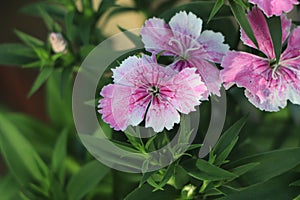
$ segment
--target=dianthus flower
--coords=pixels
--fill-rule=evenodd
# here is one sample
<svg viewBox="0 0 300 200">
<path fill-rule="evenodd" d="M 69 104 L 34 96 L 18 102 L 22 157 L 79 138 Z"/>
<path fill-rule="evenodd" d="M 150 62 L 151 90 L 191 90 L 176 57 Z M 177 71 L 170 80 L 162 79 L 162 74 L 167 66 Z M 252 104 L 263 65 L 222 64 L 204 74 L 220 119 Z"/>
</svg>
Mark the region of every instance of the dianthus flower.
<svg viewBox="0 0 300 200">
<path fill-rule="evenodd" d="M 196 66 L 197 70 L 208 89 L 207 93 L 203 96 L 207 99 L 210 93 L 220 95 L 219 91 L 221 86 L 220 73 L 219 69 L 211 63 L 221 63 L 222 58 L 229 49 L 228 45 L 223 43 L 224 39 L 223 35 L 209 30 L 206 30 L 201 33 L 202 27 L 202 20 L 192 13 L 191 12 L 187 13 L 185 11 L 181 11 L 171 18 L 168 24 L 162 19 L 154 18 L 147 20 L 141 32 L 142 40 L 145 45 L 146 50 L 154 54 L 161 54 L 167 56 L 173 56 L 175 59 L 172 66 L 175 70 L 180 71 L 183 69 Z"/>
<path fill-rule="evenodd" d="M 113 70 L 113 79 L 114 83 L 104 86 L 100 94 L 104 97 L 99 101 L 98 112 L 102 114 L 103 120 L 116 130 L 120 130 L 124 131 L 129 125 L 135 126 L 141 123 L 145 117 L 145 127 L 152 127 L 155 132 L 160 132 L 165 128 L 169 130 L 173 128 L 174 124 L 180 122 L 180 113 L 188 114 L 190 112 L 195 110 L 195 106 L 199 105 L 203 95 L 208 90 L 197 73 L 195 68 L 188 68 L 184 69 L 178 73 L 169 67 L 161 67 L 155 60 L 148 56 L 144 56 L 140 58 L 133 56 L 123 61 L 120 66 Z"/>
<path fill-rule="evenodd" d="M 261 57 L 250 53 L 233 51 L 227 53 L 224 57 L 221 65 L 224 69 L 221 72 L 221 76 L 227 89 L 235 84 L 239 87 L 245 88 L 245 94 L 248 98 L 250 102 L 260 109 L 267 111 L 278 111 L 286 106 L 288 100 L 295 104 L 300 104 L 300 27 L 295 28 L 290 35 L 291 22 L 287 19 L 285 15 L 281 15 L 282 33 L 282 43 L 284 43 L 287 39 L 289 37 L 286 49 L 282 53 L 279 61 L 276 61 L 272 40 L 270 34 L 266 20 L 263 14 L 259 9 L 256 8 L 248 13 L 248 19 L 255 35 L 259 46 L 259 50 L 267 57 Z M 242 30 L 241 40 L 247 45 L 253 48 L 256 48 L 252 42 Z"/>
</svg>

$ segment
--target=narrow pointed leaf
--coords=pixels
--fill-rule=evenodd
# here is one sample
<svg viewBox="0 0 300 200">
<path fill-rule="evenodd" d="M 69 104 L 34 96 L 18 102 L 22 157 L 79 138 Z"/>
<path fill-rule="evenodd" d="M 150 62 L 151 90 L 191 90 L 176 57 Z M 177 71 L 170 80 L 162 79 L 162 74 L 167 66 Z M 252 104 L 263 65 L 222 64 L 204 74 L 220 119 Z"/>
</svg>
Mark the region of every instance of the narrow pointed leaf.
<svg viewBox="0 0 300 200">
<path fill-rule="evenodd" d="M 280 17 L 275 16 L 268 19 L 267 20 L 268 25 L 271 36 L 274 49 L 274 50 L 276 57 L 276 63 L 278 63 L 279 62 L 282 49 L 282 34 L 281 21 Z"/>
<path fill-rule="evenodd" d="M 52 159 L 51 168 L 54 173 L 57 173 L 61 181 L 64 171 L 64 161 L 66 157 L 67 152 L 67 138 L 69 129 L 67 128 L 65 129 L 64 129 L 60 136 L 59 136 L 55 145 L 54 150 L 52 157 Z"/>
<path fill-rule="evenodd" d="M 219 165 L 223 163 L 233 148 L 237 141 L 237 138 L 239 133 L 244 126 L 247 120 L 247 117 L 244 117 L 238 121 L 233 125 L 224 133 L 223 133 L 215 147 L 214 146 L 213 152 L 216 156 L 216 158 L 214 163 L 217 165 Z"/>
<path fill-rule="evenodd" d="M 0 114 L 0 144 L 2 155 L 3 155 L 10 170 L 18 181 L 20 183 L 25 185 L 35 180 L 42 182 L 46 177 L 48 173 L 48 170 L 45 164 L 39 156 L 33 147 L 24 137 L 14 125 L 11 121 L 7 120 L 6 117 Z"/>
<path fill-rule="evenodd" d="M 212 10 L 208 19 L 207 23 L 209 23 L 220 9 L 224 4 L 224 0 L 217 0 Z"/>
<path fill-rule="evenodd" d="M 32 62 L 37 60 L 37 57 L 35 53 L 31 48 L 26 46 L 22 44 L 16 44 L 12 43 L 10 44 L 0 44 L 0 64 L 5 65 L 21 66 Z"/>
<path fill-rule="evenodd" d="M 67 186 L 67 193 L 69 197 L 70 200 L 78 200 L 83 199 L 84 196 L 93 189 L 94 189 L 99 182 L 108 174 L 109 170 L 109 168 L 100 163 L 100 162 L 96 160 L 89 163 L 82 167 L 78 173 L 72 176 Z"/>
<path fill-rule="evenodd" d="M 267 199 L 274 200 L 293 199 L 298 193 L 299 195 L 299 188 L 294 187 L 290 187 L 289 184 L 294 175 L 295 174 L 286 174 L 272 179 L 268 181 L 253 185 L 242 190 L 228 195 L 227 197 L 223 198 L 220 199 L 225 200 L 251 200 L 256 199 L 260 200 Z"/>
<path fill-rule="evenodd" d="M 42 41 L 39 39 L 29 35 L 25 33 L 18 30 L 16 30 L 14 31 L 17 36 L 26 44 L 29 46 L 42 46 L 44 45 L 43 41 Z"/>
<path fill-rule="evenodd" d="M 181 164 L 184 169 L 186 170 L 189 175 L 197 179 L 205 181 L 213 181 L 230 179 L 238 177 L 236 175 L 230 172 L 213 165 L 204 160 L 200 159 L 196 159 L 198 160 L 190 160 L 186 161 Z"/>
<path fill-rule="evenodd" d="M 294 168 L 300 164 L 300 148 L 291 148 L 285 149 L 275 150 L 259 154 L 253 155 L 231 163 L 226 167 L 238 166 L 252 162 L 261 163 L 240 177 L 248 184 L 253 184 L 261 182 L 266 181 L 272 178 L 280 175 L 289 171 Z"/>
<path fill-rule="evenodd" d="M 230 7 L 236 19 L 240 25 L 247 35 L 256 46 L 257 47 L 258 47 L 258 43 L 256 39 L 253 31 L 248 20 L 243 7 L 242 8 L 239 4 L 232 0 L 230 0 L 229 3 L 230 3 Z"/>
<path fill-rule="evenodd" d="M 33 95 L 42 85 L 50 76 L 52 73 L 54 69 L 51 67 L 46 67 L 42 69 L 42 70 L 35 81 L 28 95 L 29 97 Z"/>
</svg>

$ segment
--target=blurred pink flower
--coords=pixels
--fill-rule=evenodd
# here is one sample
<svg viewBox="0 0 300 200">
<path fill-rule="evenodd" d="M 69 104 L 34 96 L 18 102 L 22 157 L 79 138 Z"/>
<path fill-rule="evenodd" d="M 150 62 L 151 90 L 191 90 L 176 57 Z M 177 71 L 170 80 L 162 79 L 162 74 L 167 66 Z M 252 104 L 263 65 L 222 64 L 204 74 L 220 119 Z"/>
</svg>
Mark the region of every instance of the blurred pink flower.
<svg viewBox="0 0 300 200">
<path fill-rule="evenodd" d="M 286 41 L 289 35 L 287 47 L 281 55 L 279 62 L 277 64 L 272 41 L 265 17 L 259 9 L 256 8 L 248 13 L 248 18 L 253 30 L 259 45 L 259 50 L 266 55 L 267 58 L 257 56 L 249 53 L 233 51 L 227 53 L 220 65 L 224 68 L 221 72 L 221 76 L 224 82 L 225 87 L 228 88 L 235 84 L 239 87 L 245 87 L 245 94 L 248 98 L 250 102 L 260 109 L 267 111 L 278 111 L 286 106 L 288 100 L 295 104 L 300 104 L 300 27 L 294 29 L 289 37 L 291 22 L 287 19 L 285 15 L 281 15 L 282 27 L 282 44 Z M 246 45 L 255 48 L 255 46 L 242 30 L 241 38 Z"/>
<path fill-rule="evenodd" d="M 189 11 L 188 15 L 185 11 L 181 11 L 171 18 L 168 24 L 162 19 L 154 18 L 147 20 L 141 32 L 142 40 L 145 45 L 146 50 L 154 54 L 160 54 L 168 56 L 174 56 L 175 60 L 172 67 L 178 71 L 190 67 L 196 67 L 198 72 L 208 89 L 207 93 L 204 95 L 207 100 L 209 93 L 220 95 L 219 91 L 221 86 L 220 73 L 218 69 L 211 63 L 221 63 L 222 58 L 229 49 L 228 45 L 223 43 L 224 41 L 224 36 L 220 33 L 216 33 L 212 31 L 206 30 L 201 33 L 202 27 L 202 20 Z"/>
<path fill-rule="evenodd" d="M 284 12 L 286 13 L 291 11 L 293 9 L 294 5 L 299 4 L 299 1 L 297 0 L 249 0 L 249 2 L 257 5 L 266 15 L 266 16 L 270 17 L 274 15 L 279 16 Z"/>
<path fill-rule="evenodd" d="M 61 33 L 56 33 L 52 32 L 49 37 L 50 43 L 53 51 L 56 53 L 66 52 L 67 43 L 65 39 L 63 37 Z"/>
<path fill-rule="evenodd" d="M 159 65 L 151 58 L 147 56 L 140 58 L 132 56 L 123 61 L 120 66 L 113 70 L 113 74 L 114 84 L 110 84 L 104 87 L 100 93 L 104 98 L 99 101 L 98 112 L 102 114 L 103 120 L 116 130 L 120 130 L 124 131 L 129 125 L 135 126 L 142 122 L 145 116 L 145 127 L 152 127 L 155 132 L 160 132 L 165 128 L 169 130 L 172 129 L 173 125 L 180 122 L 180 117 L 179 112 L 186 114 L 195 110 L 195 106 L 199 105 L 203 95 L 207 90 L 199 75 L 195 73 L 196 68 L 188 68 L 183 70 L 179 73 L 168 67 L 163 67 Z"/>
</svg>

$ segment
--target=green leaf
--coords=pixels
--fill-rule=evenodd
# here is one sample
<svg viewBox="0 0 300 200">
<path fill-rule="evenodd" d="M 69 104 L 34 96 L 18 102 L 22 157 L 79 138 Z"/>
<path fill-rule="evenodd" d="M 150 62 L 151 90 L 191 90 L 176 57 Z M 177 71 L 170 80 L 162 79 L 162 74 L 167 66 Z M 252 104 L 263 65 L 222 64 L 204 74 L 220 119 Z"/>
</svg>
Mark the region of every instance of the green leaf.
<svg viewBox="0 0 300 200">
<path fill-rule="evenodd" d="M 220 9 L 224 4 L 224 0 L 217 0 L 212 10 L 208 19 L 207 23 L 209 23 Z"/>
<path fill-rule="evenodd" d="M 181 164 L 184 169 L 186 170 L 189 175 L 197 179 L 204 181 L 214 181 L 232 179 L 237 177 L 236 175 L 230 172 L 213 165 L 202 159 L 193 160 L 191 159 L 187 161 L 186 161 Z"/>
<path fill-rule="evenodd" d="M 48 30 L 48 31 L 53 32 L 61 32 L 62 30 L 59 24 L 55 22 L 53 18 L 47 13 L 43 7 L 38 7 L 39 13 L 39 14 L 42 18 Z"/>
<path fill-rule="evenodd" d="M 235 3 L 239 4 L 242 8 L 247 9 L 248 7 L 244 2 L 243 0 L 234 0 Z"/>
<path fill-rule="evenodd" d="M 13 125 L 24 135 L 26 134 L 26 139 L 30 141 L 35 147 L 36 151 L 41 155 L 46 158 L 51 158 L 51 153 L 53 149 L 55 138 L 57 134 L 53 129 L 48 126 L 37 119 L 33 118 L 28 115 L 12 112 L 3 112 L 6 118 L 12 122 L 18 122 Z"/>
<path fill-rule="evenodd" d="M 297 197 L 293 198 L 293 200 L 300 200 L 300 193 Z"/>
<path fill-rule="evenodd" d="M 175 168 L 175 173 L 171 180 L 168 182 L 169 184 L 174 186 L 177 189 L 181 189 L 190 181 L 190 177 L 187 173 L 186 170 L 179 165 L 176 165 Z"/>
<path fill-rule="evenodd" d="M 53 153 L 52 158 L 51 168 L 53 172 L 58 174 L 59 180 L 62 181 L 63 179 L 64 172 L 65 168 L 64 161 L 66 157 L 67 151 L 67 140 L 69 129 L 67 128 L 65 128 L 58 138 L 56 143 L 54 149 Z"/>
<path fill-rule="evenodd" d="M 18 30 L 13 31 L 15 32 L 15 33 L 26 45 L 31 46 L 43 46 L 44 44 L 44 42 L 37 38 L 31 36 L 25 33 Z"/>
<path fill-rule="evenodd" d="M 100 163 L 100 162 L 96 160 L 87 164 L 81 168 L 79 172 L 72 176 L 67 186 L 67 193 L 69 197 L 70 200 L 79 200 L 83 198 L 86 194 L 96 187 L 99 182 L 108 174 L 109 170 L 109 168 Z"/>
<path fill-rule="evenodd" d="M 18 181 L 22 184 L 25 185 L 35 180 L 43 183 L 48 174 L 48 170 L 45 164 L 34 149 L 32 145 L 27 141 L 19 131 L 13 124 L 12 122 L 8 120 L 4 115 L 0 114 L 0 145 L 2 153 L 10 170 Z"/>
<path fill-rule="evenodd" d="M 127 12 L 131 12 L 133 11 L 138 12 L 137 8 L 133 7 L 116 6 L 115 6 L 115 8 L 107 15 L 107 19 L 109 19 L 114 16 L 120 14 L 122 14 Z"/>
<path fill-rule="evenodd" d="M 69 41 L 74 41 L 76 33 L 76 26 L 74 26 L 74 20 L 75 12 L 73 11 L 71 11 L 66 14 L 64 22 L 66 31 L 66 36 Z"/>
<path fill-rule="evenodd" d="M 242 7 L 237 3 L 233 0 L 230 0 L 229 3 L 230 3 L 230 7 L 236 19 L 240 25 L 247 35 L 255 45 L 257 47 L 258 47 L 258 43 L 256 39 L 252 29 L 246 15 L 243 7 Z"/>
<path fill-rule="evenodd" d="M 158 185 L 158 187 L 156 187 L 154 191 L 160 190 L 163 189 L 163 188 L 174 174 L 175 167 L 177 164 L 178 163 L 174 162 L 172 164 L 168 166 L 167 170 L 165 171 L 162 179 Z"/>
<path fill-rule="evenodd" d="M 289 187 L 289 184 L 294 174 L 292 175 L 286 175 L 277 177 L 270 180 L 269 181 L 254 185 L 245 189 L 229 195 L 221 200 L 251 200 L 255 199 L 262 200 L 268 199 L 272 200 L 276 200 L 291 199 L 296 196 L 299 192 L 299 189 L 295 188 Z"/>
<path fill-rule="evenodd" d="M 42 85 L 50 76 L 54 70 L 52 67 L 46 67 L 42 69 L 42 70 L 36 79 L 28 95 L 28 97 L 32 96 Z"/>
<path fill-rule="evenodd" d="M 128 39 L 137 47 L 143 46 L 143 44 L 140 37 L 139 36 L 132 33 L 133 32 L 128 31 L 120 26 L 118 26 L 118 29 L 123 32 Z"/>
<path fill-rule="evenodd" d="M 266 181 L 272 178 L 280 175 L 288 171 L 289 171 L 295 167 L 300 164 L 300 160 L 299 158 L 300 152 L 300 148 L 291 148 L 287 149 L 283 149 L 271 151 L 247 157 L 229 164 L 226 167 L 238 166 L 249 163 L 261 163 L 240 177 L 243 180 L 249 185 L 258 183 Z"/>
<path fill-rule="evenodd" d="M 63 69 L 61 74 L 60 87 L 60 94 L 63 99 L 64 95 L 65 94 L 67 93 L 68 86 L 70 85 L 70 79 L 73 72 L 73 67 L 66 67 L 64 68 Z"/>
<path fill-rule="evenodd" d="M 163 192 L 161 190 L 154 192 L 151 190 L 154 189 L 150 186 L 146 184 L 145 184 L 140 188 L 138 188 L 134 190 L 129 194 L 126 196 L 124 200 L 135 200 L 139 199 L 146 200 L 161 199 L 168 200 L 172 200 L 176 199 L 180 197 L 180 192 L 169 186 L 165 187 Z"/>
<path fill-rule="evenodd" d="M 153 172 L 148 172 L 144 173 L 140 181 L 139 186 L 140 187 L 142 187 L 143 184 L 147 182 L 147 181 L 152 175 L 156 173 L 156 171 L 151 171 Z"/>
<path fill-rule="evenodd" d="M 296 181 L 290 184 L 290 186 L 299 186 L 300 188 L 300 180 L 299 180 L 297 181 Z"/>
<path fill-rule="evenodd" d="M 216 155 L 216 158 L 214 163 L 217 165 L 221 165 L 225 160 L 228 156 L 232 150 L 237 141 L 239 133 L 244 126 L 247 120 L 247 118 L 246 116 L 244 117 L 238 121 L 227 130 L 220 138 L 218 142 L 215 146 L 213 150 L 213 154 Z"/>
<path fill-rule="evenodd" d="M 41 16 L 39 8 L 43 8 L 41 9 L 44 10 L 51 16 L 59 19 L 63 19 L 66 13 L 66 10 L 61 6 L 56 4 L 52 4 L 47 2 L 39 2 L 37 3 L 33 3 L 26 5 L 25 6 L 21 8 L 21 12 L 34 16 Z"/>
<path fill-rule="evenodd" d="M 268 27 L 269 27 L 269 31 L 271 35 L 273 45 L 275 54 L 276 56 L 276 63 L 278 64 L 280 60 L 280 57 L 282 49 L 282 33 L 281 18 L 277 16 L 273 16 L 273 17 L 267 19 Z"/>
<path fill-rule="evenodd" d="M 62 86 L 65 87 L 63 97 L 61 94 L 61 81 L 62 75 L 61 71 L 57 70 L 49 77 L 49 78 L 46 84 L 46 106 L 48 115 L 50 119 L 54 126 L 60 129 L 64 129 L 62 128 L 67 127 L 70 125 L 73 125 L 72 110 L 72 99 L 71 101 L 72 94 L 71 81 L 65 82 L 66 85 Z"/>
<path fill-rule="evenodd" d="M 37 60 L 37 57 L 35 53 L 31 48 L 26 46 L 22 44 L 16 44 L 13 43 L 9 44 L 0 44 L 0 64 L 7 65 L 14 65 L 21 66 L 32 62 Z"/>
<path fill-rule="evenodd" d="M 261 163 L 247 163 L 249 164 L 242 165 L 232 169 L 230 171 L 235 174 L 239 176 L 243 175 L 244 174 L 260 164 Z"/>
<path fill-rule="evenodd" d="M 97 18 L 101 17 L 107 10 L 115 5 L 115 0 L 102 0 L 96 12 Z"/>
<path fill-rule="evenodd" d="M 169 21 L 174 15 L 180 11 L 192 12 L 202 19 L 202 20 L 206 21 L 208 20 L 211 13 L 211 9 L 212 11 L 216 3 L 213 2 L 205 1 L 201 1 L 197 2 L 193 2 L 184 4 L 174 8 L 169 9 L 161 15 L 159 16 L 163 18 L 167 21 Z M 224 6 L 219 9 L 219 10 L 215 15 L 215 17 L 221 17 L 230 16 L 232 15 L 229 8 L 226 6 Z"/>
<path fill-rule="evenodd" d="M 1 199 L 4 200 L 8 200 L 17 199 L 17 196 L 19 192 L 19 187 L 16 182 L 15 178 L 10 174 L 9 174 L 4 177 L 1 177 L 0 182 L 0 189 Z"/>
</svg>

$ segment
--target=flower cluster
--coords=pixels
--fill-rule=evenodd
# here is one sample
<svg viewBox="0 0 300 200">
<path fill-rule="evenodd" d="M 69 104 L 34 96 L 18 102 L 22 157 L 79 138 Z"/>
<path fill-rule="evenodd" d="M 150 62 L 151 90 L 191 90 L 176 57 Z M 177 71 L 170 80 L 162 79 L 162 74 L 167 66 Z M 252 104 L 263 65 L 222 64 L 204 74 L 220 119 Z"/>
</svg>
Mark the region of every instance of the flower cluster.
<svg viewBox="0 0 300 200">
<path fill-rule="evenodd" d="M 251 103 L 261 110 L 270 111 L 276 111 L 286 106 L 288 100 L 295 104 L 300 104 L 300 27 L 294 29 L 290 35 L 291 21 L 281 12 L 287 12 L 300 2 L 293 0 L 284 1 L 274 0 L 270 1 L 250 0 L 249 2 L 257 5 L 249 11 L 247 16 L 259 46 L 257 48 L 242 29 L 241 31 L 241 39 L 244 44 L 263 53 L 266 57 L 261 57 L 247 52 L 229 51 L 229 46 L 225 44 L 223 35 L 209 30 L 202 31 L 202 20 L 192 13 L 182 11 L 178 13 L 167 23 L 162 19 L 154 18 L 147 20 L 141 31 L 141 37 L 147 51 L 152 53 L 152 57 L 143 55 L 142 57 L 130 57 L 123 61 L 120 66 L 113 70 L 114 83 L 104 87 L 101 92 L 101 99 L 98 107 L 104 121 L 108 123 L 116 130 L 125 130 L 130 124 L 135 126 L 145 120 L 145 126 L 153 128 L 158 133 L 165 128 L 169 130 L 173 128 L 174 124 L 180 121 L 180 113 L 186 114 L 195 110 L 195 106 L 199 105 L 201 100 L 207 100 L 210 95 L 220 95 L 219 91 L 222 84 L 228 89 L 235 84 L 239 87 L 245 88 L 245 94 Z M 280 16 L 282 29 L 282 44 L 288 41 L 287 47 L 277 61 L 269 28 L 263 12 L 268 16 Z M 170 65 L 163 67 L 156 60 L 156 55 L 170 56 L 174 59 Z M 220 64 L 223 69 L 219 70 L 213 63 Z"/>
<path fill-rule="evenodd" d="M 145 119 L 145 126 L 153 128 L 155 132 L 160 132 L 165 128 L 169 130 L 172 129 L 175 123 L 179 123 L 180 119 L 179 113 L 187 114 L 195 110 L 195 106 L 199 105 L 201 100 L 207 100 L 210 94 L 220 95 L 219 91 L 221 86 L 220 70 L 211 63 L 221 63 L 222 58 L 230 48 L 227 44 L 223 44 L 224 38 L 221 33 L 216 33 L 212 31 L 203 31 L 201 34 L 202 24 L 202 20 L 192 13 L 179 12 L 172 18 L 168 24 L 162 19 L 154 18 L 147 20 L 141 32 L 142 40 L 144 42 L 146 50 L 152 53 L 152 57 L 143 55 L 141 58 L 135 57 L 130 57 L 123 61 L 120 66 L 113 70 L 113 75 L 114 83 L 104 87 L 100 93 L 104 98 L 99 101 L 99 111 L 102 115 L 103 120 L 108 123 L 116 130 L 124 130 L 130 125 L 137 125 Z M 172 56 L 174 58 L 174 62 L 165 67 L 158 64 L 155 58 L 157 54 Z"/>
</svg>

